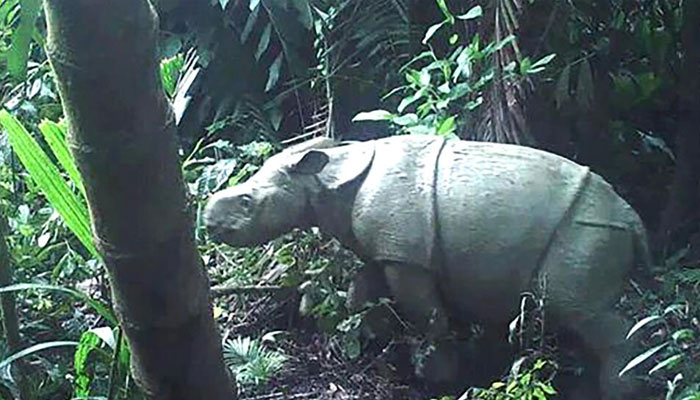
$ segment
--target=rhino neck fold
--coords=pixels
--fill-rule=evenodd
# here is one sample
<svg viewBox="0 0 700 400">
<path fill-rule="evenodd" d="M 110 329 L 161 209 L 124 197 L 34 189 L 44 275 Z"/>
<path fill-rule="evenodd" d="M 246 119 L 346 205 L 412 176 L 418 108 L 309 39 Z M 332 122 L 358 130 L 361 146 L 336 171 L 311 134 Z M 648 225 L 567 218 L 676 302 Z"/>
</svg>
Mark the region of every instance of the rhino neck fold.
<svg viewBox="0 0 700 400">
<path fill-rule="evenodd" d="M 352 218 L 352 213 L 357 193 L 371 165 L 371 160 L 363 172 L 354 179 L 338 187 L 329 188 L 317 180 L 315 188 L 309 190 L 307 207 L 305 215 L 310 226 L 317 226 L 321 231 L 334 237 L 346 247 L 356 253 L 362 259 L 363 253 L 353 233 Z"/>
</svg>

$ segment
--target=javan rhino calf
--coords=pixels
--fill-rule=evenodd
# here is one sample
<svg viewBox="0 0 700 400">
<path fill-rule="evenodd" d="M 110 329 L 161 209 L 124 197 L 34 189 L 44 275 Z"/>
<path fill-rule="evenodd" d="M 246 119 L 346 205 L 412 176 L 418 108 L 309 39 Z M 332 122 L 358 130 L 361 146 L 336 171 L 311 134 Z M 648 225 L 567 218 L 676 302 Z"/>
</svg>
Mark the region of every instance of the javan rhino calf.
<svg viewBox="0 0 700 400">
<path fill-rule="evenodd" d="M 263 243 L 293 229 L 315 226 L 334 236 L 371 266 L 381 268 L 394 299 L 407 319 L 436 338 L 448 331 L 448 316 L 468 316 L 485 325 L 504 326 L 517 315 L 521 292 L 545 289 L 547 319 L 576 335 L 600 362 L 600 392 L 603 399 L 628 399 L 632 384 L 617 377 L 621 367 L 631 358 L 625 336 L 629 324 L 613 310 L 633 265 L 647 263 L 647 247 L 644 227 L 635 211 L 599 176 L 580 165 L 550 153 L 513 145 L 446 140 L 425 136 L 401 136 L 372 141 L 333 146 L 321 140 L 292 147 L 269 159 L 249 181 L 214 194 L 203 213 L 205 222 L 213 237 L 236 247 Z"/>
</svg>

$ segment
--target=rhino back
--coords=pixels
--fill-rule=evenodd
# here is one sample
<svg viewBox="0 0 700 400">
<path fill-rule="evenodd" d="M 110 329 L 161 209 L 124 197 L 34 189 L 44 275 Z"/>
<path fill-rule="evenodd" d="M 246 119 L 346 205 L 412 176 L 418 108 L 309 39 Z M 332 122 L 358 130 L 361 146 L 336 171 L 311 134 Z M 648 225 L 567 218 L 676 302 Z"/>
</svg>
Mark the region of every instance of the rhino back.
<svg viewBox="0 0 700 400">
<path fill-rule="evenodd" d="M 556 155 L 520 146 L 477 142 L 453 141 L 446 144 L 438 162 L 436 189 L 437 218 L 439 230 L 438 238 L 444 262 L 439 272 L 452 294 L 448 298 L 458 298 L 460 304 L 474 304 L 483 318 L 506 316 L 517 306 L 520 293 L 527 289 L 536 270 L 558 225 L 577 198 L 589 177 L 588 169 Z"/>
</svg>

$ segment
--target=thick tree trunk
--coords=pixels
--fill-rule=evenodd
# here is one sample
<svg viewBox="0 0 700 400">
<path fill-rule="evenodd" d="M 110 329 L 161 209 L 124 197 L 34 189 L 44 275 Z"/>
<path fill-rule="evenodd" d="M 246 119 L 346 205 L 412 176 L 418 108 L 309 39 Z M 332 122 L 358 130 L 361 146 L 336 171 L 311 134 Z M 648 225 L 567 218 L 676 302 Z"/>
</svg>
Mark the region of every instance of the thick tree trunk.
<svg viewBox="0 0 700 400">
<path fill-rule="evenodd" d="M 69 127 L 72 150 L 84 178 L 98 247 L 102 254 L 110 276 L 114 306 L 132 350 L 132 371 L 138 383 L 152 399 L 234 399 L 235 392 L 222 360 L 221 347 L 209 304 L 209 285 L 193 240 L 192 223 L 177 158 L 174 123 L 159 80 L 156 50 L 157 18 L 148 0 L 44 0 L 49 34 L 47 50 L 55 73 Z"/>
<path fill-rule="evenodd" d="M 683 61 L 678 88 L 680 96 L 679 103 L 679 129 L 676 140 L 676 167 L 669 201 L 662 215 L 656 243 L 665 248 L 680 238 L 687 239 L 690 234 L 700 231 L 698 224 L 700 216 L 700 141 L 700 96 L 700 42 L 700 1 L 685 1 L 683 7 L 683 17 L 682 43 Z"/>
</svg>

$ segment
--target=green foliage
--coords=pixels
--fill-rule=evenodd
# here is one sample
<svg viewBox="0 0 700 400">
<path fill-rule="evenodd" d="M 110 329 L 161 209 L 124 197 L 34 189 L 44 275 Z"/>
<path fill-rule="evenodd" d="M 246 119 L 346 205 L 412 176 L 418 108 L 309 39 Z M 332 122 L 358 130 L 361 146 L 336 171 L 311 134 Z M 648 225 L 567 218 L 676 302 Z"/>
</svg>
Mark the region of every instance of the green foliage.
<svg viewBox="0 0 700 400">
<path fill-rule="evenodd" d="M 172 99 L 176 93 L 176 87 L 182 71 L 185 65 L 185 60 L 183 54 L 177 54 L 175 56 L 162 60 L 160 64 L 160 74 L 162 85 L 167 96 Z"/>
<path fill-rule="evenodd" d="M 19 121 L 4 110 L 0 110 L 0 124 L 7 130 L 10 143 L 32 178 L 42 190 L 51 204 L 62 217 L 67 225 L 78 238 L 85 247 L 95 258 L 100 258 L 92 240 L 92 236 L 88 211 L 84 200 L 74 193 L 64 179 L 56 166 Z M 46 123 L 43 130 L 50 133 L 55 133 L 57 126 Z M 59 159 L 68 164 L 73 164 L 64 152 L 59 151 Z M 60 143 L 60 136 L 51 136 Z M 60 151 L 65 144 L 56 146 Z M 79 183 L 81 188 L 83 183 Z"/>
<path fill-rule="evenodd" d="M 557 368 L 554 363 L 545 359 L 536 359 L 532 364 L 512 376 L 505 382 L 494 382 L 489 389 L 471 389 L 467 394 L 466 399 L 505 400 L 545 400 L 554 398 L 557 392 L 552 384 L 552 379 Z"/>
<path fill-rule="evenodd" d="M 117 328 L 103 327 L 93 329 L 82 333 L 78 347 L 74 355 L 74 370 L 75 374 L 74 391 L 74 397 L 88 397 L 92 394 L 108 391 L 107 385 L 117 383 L 104 379 L 110 375 L 109 368 L 116 368 L 116 375 L 120 376 L 128 373 L 130 362 L 130 352 L 126 343 L 118 343 Z M 119 356 L 115 359 L 113 355 L 116 351 L 119 346 Z M 117 365 L 109 365 L 115 363 Z"/>
<path fill-rule="evenodd" d="M 664 274 L 659 278 L 664 284 L 661 291 L 656 294 L 647 294 L 645 300 L 647 304 L 639 305 L 649 310 L 630 329 L 627 335 L 627 339 L 644 343 L 644 349 L 627 363 L 619 374 L 639 374 L 648 381 L 652 382 L 661 380 L 665 383 L 667 400 L 688 400 L 700 395 L 700 372 L 697 367 L 700 359 L 700 328 L 697 321 L 700 316 L 700 298 L 697 289 L 700 282 L 700 268 L 685 261 L 688 253 L 687 248 L 677 252 L 666 259 L 663 268 Z"/>
<path fill-rule="evenodd" d="M 7 51 L 2 56 L 6 58 L 8 70 L 13 77 L 17 80 L 23 80 L 26 76 L 28 63 L 30 52 L 30 46 L 33 38 L 42 38 L 37 34 L 35 25 L 41 10 L 41 0 L 20 0 L 19 2 L 15 1 L 8 1 L 0 3 L 0 16 L 8 16 L 13 9 L 17 9 L 17 2 L 21 5 L 19 13 L 14 12 L 14 16 L 19 19 L 19 24 L 13 31 L 11 35 L 11 45 Z M 1 18 L 0 24 L 4 24 L 8 22 Z M 14 24 L 14 21 L 10 21 L 7 25 Z"/>
<path fill-rule="evenodd" d="M 224 342 L 223 347 L 224 360 L 226 364 L 233 372 L 239 384 L 244 385 L 252 385 L 256 386 L 264 384 L 283 368 L 287 358 L 285 355 L 277 351 L 267 349 L 263 343 L 269 340 L 274 340 L 274 332 L 266 335 L 259 339 L 252 339 L 248 337 L 239 337 Z"/>
<path fill-rule="evenodd" d="M 94 299 L 87 295 L 77 290 L 61 286 L 40 284 L 24 284 L 20 283 L 0 288 L 0 293 L 6 293 L 18 291 L 33 290 L 44 290 L 57 292 L 69 295 L 78 300 L 84 302 L 91 307 L 101 316 L 111 323 L 116 325 L 117 321 L 115 316 L 110 309 L 99 301 Z"/>
<path fill-rule="evenodd" d="M 466 124 L 468 114 L 476 110 L 484 101 L 484 94 L 489 85 L 496 79 L 507 81 L 520 77 L 540 72 L 555 56 L 550 55 L 533 62 L 525 58 L 518 67 L 514 61 L 509 64 L 501 71 L 495 67 L 495 58 L 498 52 L 516 40 L 513 35 L 500 40 L 483 45 L 479 35 L 474 35 L 469 43 L 459 44 L 460 36 L 455 32 L 449 32 L 451 50 L 444 56 L 439 55 L 429 43 L 438 31 L 447 27 L 453 27 L 457 20 L 472 20 L 481 16 L 482 10 L 480 6 L 475 6 L 463 15 L 453 15 L 449 10 L 444 0 L 437 1 L 444 16 L 443 21 L 431 26 L 426 32 L 422 42 L 428 49 L 415 57 L 402 68 L 406 84 L 391 91 L 384 99 L 400 95 L 400 100 L 395 113 L 383 110 L 360 113 L 354 117 L 353 121 L 386 120 L 392 123 L 400 133 L 437 135 L 453 138 L 458 137 L 460 126 Z"/>
</svg>

